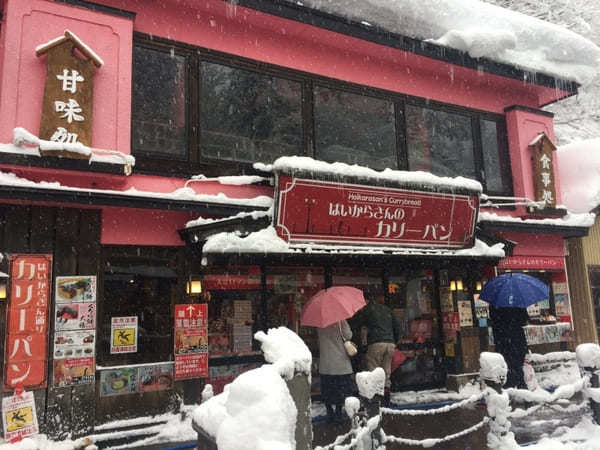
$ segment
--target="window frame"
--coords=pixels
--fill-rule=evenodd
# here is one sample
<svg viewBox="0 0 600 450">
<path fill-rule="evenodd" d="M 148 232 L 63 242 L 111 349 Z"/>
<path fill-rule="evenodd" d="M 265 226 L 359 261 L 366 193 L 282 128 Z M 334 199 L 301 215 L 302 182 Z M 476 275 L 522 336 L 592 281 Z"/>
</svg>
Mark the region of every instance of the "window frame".
<svg viewBox="0 0 600 450">
<path fill-rule="evenodd" d="M 216 159 L 202 156 L 201 151 L 200 109 L 201 89 L 201 62 L 207 62 L 301 83 L 301 147 L 298 156 L 316 156 L 314 101 L 315 88 L 319 87 L 366 96 L 390 102 L 394 107 L 397 170 L 410 170 L 408 159 L 405 105 L 427 108 L 465 116 L 471 119 L 474 164 L 477 180 L 482 184 L 484 193 L 491 195 L 512 196 L 514 191 L 505 115 L 449 104 L 313 74 L 175 41 L 135 32 L 133 46 L 156 48 L 189 56 L 186 81 L 189 94 L 186 103 L 188 150 L 188 160 L 167 158 L 148 152 L 138 151 L 133 154 L 136 158 L 136 172 L 181 177 L 201 173 L 211 176 L 258 174 L 252 163 Z M 481 119 L 496 122 L 498 133 L 498 144 L 503 183 L 508 188 L 506 192 L 487 192 L 480 123 Z M 136 78 L 132 69 L 132 84 Z"/>
</svg>

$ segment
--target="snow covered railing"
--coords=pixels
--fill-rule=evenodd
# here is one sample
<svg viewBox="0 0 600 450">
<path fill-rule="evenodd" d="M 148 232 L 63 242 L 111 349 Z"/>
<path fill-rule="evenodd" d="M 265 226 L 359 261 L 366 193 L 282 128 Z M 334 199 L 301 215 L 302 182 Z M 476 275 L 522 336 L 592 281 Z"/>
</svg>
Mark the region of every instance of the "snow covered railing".
<svg viewBox="0 0 600 450">
<path fill-rule="evenodd" d="M 386 434 L 381 425 L 383 414 L 399 416 L 428 416 L 446 413 L 477 403 L 484 399 L 486 392 L 474 395 L 456 403 L 438 408 L 419 410 L 396 410 L 389 408 L 380 408 L 380 401 L 383 396 L 384 389 L 385 375 L 382 368 L 377 368 L 372 372 L 360 372 L 356 376 L 360 399 L 352 397 L 346 398 L 345 409 L 352 421 L 352 429 L 348 433 L 338 436 L 332 444 L 315 448 L 315 450 L 340 450 L 377 449 L 385 448 L 386 444 L 398 444 L 428 448 L 466 436 L 479 430 L 491 421 L 491 417 L 485 417 L 477 423 L 461 431 L 438 438 L 413 439 L 395 436 Z"/>
</svg>

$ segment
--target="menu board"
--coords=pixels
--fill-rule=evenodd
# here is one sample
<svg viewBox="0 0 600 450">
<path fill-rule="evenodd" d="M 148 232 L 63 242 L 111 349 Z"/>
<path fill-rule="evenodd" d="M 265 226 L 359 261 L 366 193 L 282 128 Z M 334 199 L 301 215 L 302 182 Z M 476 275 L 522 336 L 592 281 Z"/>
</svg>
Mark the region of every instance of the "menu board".
<svg viewBox="0 0 600 450">
<path fill-rule="evenodd" d="M 85 275 L 76 276 L 61 276 L 55 278 L 55 324 L 53 360 L 53 382 L 55 386 L 66 386 L 90 383 L 95 382 L 95 354 L 96 304 L 97 276 Z"/>
</svg>

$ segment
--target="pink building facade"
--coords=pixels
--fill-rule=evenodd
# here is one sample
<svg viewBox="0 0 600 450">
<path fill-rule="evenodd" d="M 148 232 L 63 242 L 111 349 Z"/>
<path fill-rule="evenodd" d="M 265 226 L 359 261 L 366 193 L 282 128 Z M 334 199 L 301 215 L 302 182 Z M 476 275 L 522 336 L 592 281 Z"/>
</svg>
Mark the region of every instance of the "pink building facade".
<svg viewBox="0 0 600 450">
<path fill-rule="evenodd" d="M 283 1 L 272 7 L 251 1 L 1 0 L 0 43 L 0 251 L 5 254 L 0 270 L 8 275 L 8 294 L 0 302 L 2 317 L 17 309 L 18 257 L 51 256 L 52 268 L 46 325 L 40 333 L 47 344 L 40 381 L 23 387 L 34 390 L 41 429 L 59 436 L 71 431 L 83 435 L 106 420 L 175 408 L 177 393 L 187 402 L 196 401 L 204 382 L 218 388 L 263 360 L 251 333 L 280 324 L 294 329 L 315 350 L 315 331 L 301 326 L 298 316 L 310 293 L 334 284 L 354 284 L 373 296 L 383 295 L 406 327 L 401 349 L 408 358 L 392 380 L 397 390 L 458 383 L 462 373 L 477 372 L 477 354 L 488 345 L 486 311 L 476 299 L 482 283 L 499 272 L 528 271 L 552 286 L 552 297 L 535 311 L 541 327 L 529 343 L 539 350 L 567 348 L 569 333 L 544 339 L 545 324 L 564 331 L 549 316 L 572 327 L 563 239 L 588 233 L 586 225 L 568 220 L 560 205 L 560 180 L 554 179 L 554 207 L 538 210 L 529 206 L 536 197 L 531 143 L 541 132 L 554 141 L 552 114 L 539 108 L 577 93 L 576 83 L 539 74 L 531 83 L 522 70 L 386 33 Z M 504 242 L 506 254 L 405 252 L 350 251 L 296 252 L 294 257 L 276 252 L 206 252 L 201 245 L 216 233 L 237 231 L 243 236 L 270 224 L 270 214 L 248 221 L 245 213 L 268 210 L 278 192 L 272 175 L 253 163 L 272 164 L 277 158 L 295 155 L 369 167 L 375 170 L 424 171 L 440 176 L 462 176 L 480 181 L 483 189 L 474 237 L 490 246 Z M 85 147 L 87 160 L 40 154 L 40 142 L 22 145 L 20 127 L 40 138 L 50 53 L 36 54 L 38 47 L 64 35 L 69 29 L 85 46 L 76 47 L 74 58 L 86 58 L 86 45 L 104 64 L 94 69 L 91 143 Z M 175 313 L 180 304 L 207 304 L 208 315 L 195 332 L 184 330 Z M 134 318 L 135 340 L 117 346 L 115 318 Z M 88 288 L 93 290 L 93 325 L 75 324 L 87 306 L 72 300 Z M 24 381 L 4 367 L 1 378 L 5 396 Z M 8 343 L 30 332 L 7 323 L 0 328 Z M 72 296 L 59 297 L 64 283 L 79 282 Z M 179 353 L 202 369 L 179 369 Z M 2 342 L 4 359 L 18 357 Z M 30 361 L 25 357 L 16 361 L 24 373 Z M 334 181 L 350 184 L 357 180 L 340 176 Z M 192 292 L 193 282 L 200 282 L 202 292 Z M 58 70 L 73 77 L 69 66 Z M 186 225 L 201 216 L 206 220 Z"/>
</svg>

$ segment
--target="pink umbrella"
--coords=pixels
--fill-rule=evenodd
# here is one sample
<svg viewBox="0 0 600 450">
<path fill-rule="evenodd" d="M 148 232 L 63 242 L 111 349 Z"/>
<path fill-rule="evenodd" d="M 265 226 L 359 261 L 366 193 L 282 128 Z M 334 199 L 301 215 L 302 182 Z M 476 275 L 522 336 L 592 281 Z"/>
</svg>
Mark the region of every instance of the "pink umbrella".
<svg viewBox="0 0 600 450">
<path fill-rule="evenodd" d="M 301 320 L 301 325 L 323 328 L 352 316 L 359 310 L 366 305 L 363 293 L 360 289 L 348 286 L 334 286 L 320 291 L 308 300 L 302 311 Z"/>
</svg>

